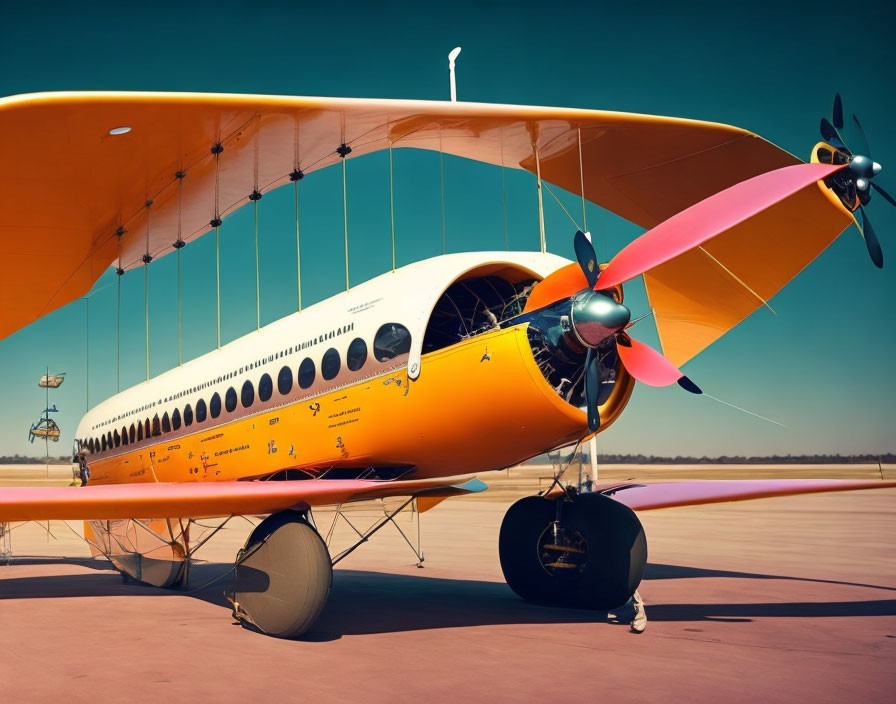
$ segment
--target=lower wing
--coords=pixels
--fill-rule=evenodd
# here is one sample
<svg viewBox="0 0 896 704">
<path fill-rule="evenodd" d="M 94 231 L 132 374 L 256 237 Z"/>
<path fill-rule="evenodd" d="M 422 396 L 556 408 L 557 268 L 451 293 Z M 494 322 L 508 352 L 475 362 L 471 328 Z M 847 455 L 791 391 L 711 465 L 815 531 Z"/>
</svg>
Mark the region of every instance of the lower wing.
<svg viewBox="0 0 896 704">
<path fill-rule="evenodd" d="M 204 518 L 234 515 L 267 514 L 287 509 L 299 509 L 393 496 L 415 496 L 425 500 L 425 508 L 430 508 L 446 497 L 484 491 L 487 485 L 479 481 L 440 478 L 429 480 L 355 480 L 239 481 L 181 483 L 148 483 L 46 488 L 18 487 L 0 489 L 0 522 L 39 520 L 95 520 L 145 517 Z M 636 510 L 644 510 L 811 493 L 896 487 L 896 481 L 869 480 L 775 479 L 769 480 L 717 480 L 649 483 L 628 483 L 602 487 L 597 490 Z"/>
<path fill-rule="evenodd" d="M 457 477 L 451 479 L 378 481 L 364 480 L 315 479 L 294 481 L 233 481 L 177 483 L 145 483 L 68 487 L 20 487 L 0 489 L 0 523 L 36 520 L 105 520 L 146 517 L 189 518 L 207 518 L 234 515 L 268 514 L 287 509 L 303 510 L 313 506 L 332 505 L 354 501 L 392 496 L 415 496 L 427 499 L 428 507 L 441 499 L 450 496 L 484 491 L 487 485 L 477 480 L 458 483 Z"/>
<path fill-rule="evenodd" d="M 630 483 L 603 487 L 597 490 L 613 498 L 634 510 L 648 510 L 672 507 L 747 500 L 779 496 L 852 490 L 896 487 L 896 481 L 869 480 L 791 479 L 757 480 L 703 480 L 646 484 Z"/>
</svg>

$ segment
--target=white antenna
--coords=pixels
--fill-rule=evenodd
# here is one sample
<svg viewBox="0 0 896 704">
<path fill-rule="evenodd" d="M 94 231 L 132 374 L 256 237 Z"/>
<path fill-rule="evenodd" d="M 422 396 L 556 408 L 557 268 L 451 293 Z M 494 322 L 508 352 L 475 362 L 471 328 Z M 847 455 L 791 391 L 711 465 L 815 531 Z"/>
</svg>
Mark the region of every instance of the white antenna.
<svg viewBox="0 0 896 704">
<path fill-rule="evenodd" d="M 457 101 L 456 91 L 455 68 L 455 61 L 461 51 L 461 47 L 456 47 L 448 54 L 450 88 L 450 98 L 453 103 Z"/>
</svg>

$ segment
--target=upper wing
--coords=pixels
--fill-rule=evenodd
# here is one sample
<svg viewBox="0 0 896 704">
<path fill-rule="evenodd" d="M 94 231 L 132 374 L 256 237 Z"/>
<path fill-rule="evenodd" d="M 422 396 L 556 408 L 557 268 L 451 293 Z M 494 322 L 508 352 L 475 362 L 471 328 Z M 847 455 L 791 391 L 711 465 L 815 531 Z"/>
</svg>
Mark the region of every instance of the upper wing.
<svg viewBox="0 0 896 704">
<path fill-rule="evenodd" d="M 819 182 L 804 188 L 725 231 L 708 242 L 644 273 L 645 286 L 664 354 L 679 367 L 761 307 L 836 239 L 855 220 L 826 186 Z"/>
<path fill-rule="evenodd" d="M 194 518 L 273 513 L 285 509 L 306 509 L 312 506 L 337 504 L 359 500 L 405 495 L 424 496 L 434 498 L 481 491 L 487 486 L 475 480 L 460 484 L 456 478 L 450 479 L 381 481 L 359 480 L 238 481 L 173 483 L 149 483 L 102 485 L 82 487 L 20 487 L 0 489 L 0 523 L 35 520 L 93 520 L 160 517 L 173 518 Z"/>
<path fill-rule="evenodd" d="M 6 265 L 0 284 L 0 339 L 50 311 L 82 296 L 112 262 L 127 268 L 140 265 L 147 250 L 154 258 L 171 252 L 179 232 L 186 241 L 208 232 L 211 221 L 244 204 L 255 189 L 263 193 L 290 182 L 291 171 L 309 172 L 338 162 L 337 148 L 344 143 L 351 147 L 349 158 L 394 146 L 437 150 L 497 165 L 536 171 L 536 150 L 542 177 L 578 195 L 583 190 L 589 200 L 647 228 L 710 195 L 760 173 L 799 162 L 795 157 L 749 132 L 727 125 L 672 118 L 588 110 L 448 102 L 176 93 L 70 92 L 0 97 L 0 253 Z M 131 127 L 127 134 L 109 135 L 110 128 Z M 216 158 L 209 150 L 219 142 L 224 149 Z"/>
<path fill-rule="evenodd" d="M 706 480 L 641 484 L 625 484 L 602 488 L 600 492 L 613 498 L 635 510 L 648 510 L 672 507 L 746 500 L 779 496 L 852 490 L 896 487 L 896 481 L 864 480 L 786 479 L 765 480 Z"/>
</svg>

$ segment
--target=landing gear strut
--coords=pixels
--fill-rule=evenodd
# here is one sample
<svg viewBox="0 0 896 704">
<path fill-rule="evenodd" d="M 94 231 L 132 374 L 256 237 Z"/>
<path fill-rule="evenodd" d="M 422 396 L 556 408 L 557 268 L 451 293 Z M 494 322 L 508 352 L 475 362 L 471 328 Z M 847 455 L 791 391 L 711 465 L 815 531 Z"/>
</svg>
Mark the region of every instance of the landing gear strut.
<svg viewBox="0 0 896 704">
<path fill-rule="evenodd" d="M 640 521 L 631 509 L 612 499 L 599 494 L 579 494 L 554 500 L 539 496 L 527 497 L 513 504 L 506 514 L 500 531 L 499 548 L 501 566 L 508 585 L 522 598 L 538 603 L 604 610 L 611 610 L 624 604 L 634 595 L 642 577 L 647 558 L 646 538 Z"/>
</svg>

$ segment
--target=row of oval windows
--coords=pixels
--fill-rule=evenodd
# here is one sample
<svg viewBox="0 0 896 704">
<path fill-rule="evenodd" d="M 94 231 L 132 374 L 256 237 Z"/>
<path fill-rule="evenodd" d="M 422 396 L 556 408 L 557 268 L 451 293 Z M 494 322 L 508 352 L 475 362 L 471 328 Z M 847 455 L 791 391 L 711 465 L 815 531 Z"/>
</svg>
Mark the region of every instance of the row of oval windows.
<svg viewBox="0 0 896 704">
<path fill-rule="evenodd" d="M 222 409 L 222 398 L 216 391 L 211 398 L 207 407 L 204 398 L 197 401 L 195 412 L 189 403 L 184 408 L 182 417 L 179 409 L 175 409 L 169 417 L 167 411 L 160 419 L 156 416 L 151 424 L 148 418 L 142 423 L 132 424 L 129 430 L 123 427 L 120 434 L 117 429 L 97 439 L 90 438 L 85 445 L 92 452 L 103 451 L 180 429 L 182 425 L 186 427 L 205 421 L 209 413 L 213 419 L 220 417 Z M 401 354 L 409 352 L 411 339 L 409 331 L 401 324 L 392 323 L 381 326 L 374 339 L 374 355 L 379 362 L 385 362 Z M 351 372 L 359 371 L 367 361 L 368 351 L 366 342 L 361 338 L 355 338 L 349 346 L 346 357 L 346 365 Z M 341 369 L 341 358 L 336 348 L 330 348 L 324 353 L 321 363 L 321 376 L 328 381 L 334 379 Z M 313 359 L 305 358 L 298 369 L 297 379 L 300 389 L 309 389 L 316 379 L 316 367 Z M 281 395 L 286 395 L 292 391 L 294 384 L 293 372 L 289 366 L 283 366 L 278 374 L 277 389 Z M 261 376 L 258 385 L 258 397 L 261 402 L 267 402 L 273 395 L 273 379 L 266 373 Z M 255 400 L 255 388 L 250 380 L 246 380 L 242 386 L 238 400 L 245 409 L 251 407 Z M 231 386 L 224 395 L 223 406 L 231 414 L 236 409 L 238 401 L 236 389 Z"/>
</svg>

